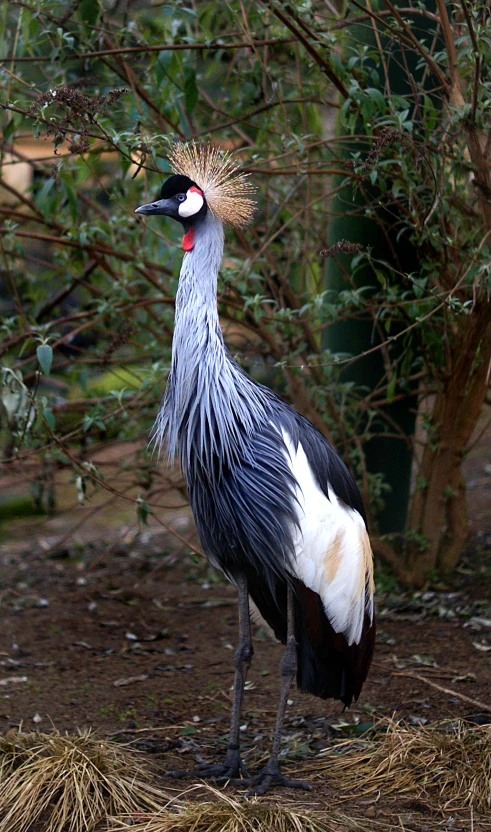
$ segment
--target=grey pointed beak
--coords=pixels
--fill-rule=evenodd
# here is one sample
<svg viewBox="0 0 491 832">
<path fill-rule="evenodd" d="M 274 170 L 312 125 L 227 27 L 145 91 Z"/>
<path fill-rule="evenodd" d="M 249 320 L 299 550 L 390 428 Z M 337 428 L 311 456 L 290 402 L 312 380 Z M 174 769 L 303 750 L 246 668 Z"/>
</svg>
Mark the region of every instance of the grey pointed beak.
<svg viewBox="0 0 491 832">
<path fill-rule="evenodd" d="M 169 215 L 175 212 L 175 206 L 172 200 L 161 199 L 154 202 L 142 205 L 135 210 L 135 213 L 143 215 Z"/>
</svg>

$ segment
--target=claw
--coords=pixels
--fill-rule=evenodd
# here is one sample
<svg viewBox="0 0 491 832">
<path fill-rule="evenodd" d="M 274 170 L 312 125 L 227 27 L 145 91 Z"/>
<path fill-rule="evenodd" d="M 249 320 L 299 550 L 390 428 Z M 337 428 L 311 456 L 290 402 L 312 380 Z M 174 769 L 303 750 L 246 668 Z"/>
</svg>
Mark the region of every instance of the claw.
<svg viewBox="0 0 491 832">
<path fill-rule="evenodd" d="M 165 776 L 177 778 L 211 779 L 219 785 L 226 785 L 242 787 L 249 786 L 248 792 L 244 793 L 246 797 L 266 794 L 271 789 L 279 787 L 310 791 L 312 787 L 308 782 L 293 779 L 281 774 L 277 766 L 270 763 L 257 775 L 251 778 L 240 757 L 231 763 L 202 765 L 195 769 L 189 771 L 173 770 L 167 772 Z"/>
<path fill-rule="evenodd" d="M 244 796 L 252 796 L 263 795 L 273 788 L 278 787 L 297 789 L 308 791 L 312 788 L 310 784 L 304 781 L 292 779 L 287 777 L 280 772 L 278 764 L 276 760 L 271 758 L 265 768 L 260 771 L 259 774 L 251 778 L 247 781 L 242 781 L 242 785 L 246 785 L 250 787 Z"/>
<path fill-rule="evenodd" d="M 241 774 L 248 779 L 250 775 L 239 756 L 231 761 L 220 764 L 216 764 L 202 765 L 195 769 L 189 771 L 179 770 L 173 770 L 166 772 L 166 776 L 176 778 L 184 778 L 211 779 L 220 784 L 232 782 L 237 782 L 241 784 L 244 782 L 240 776 Z"/>
<path fill-rule="evenodd" d="M 308 782 L 288 778 L 280 774 L 267 774 L 264 772 L 251 780 L 252 788 L 248 789 L 245 795 L 246 797 L 253 796 L 257 796 L 265 794 L 272 788 L 280 787 L 296 789 L 300 789 L 306 791 L 311 791 L 312 787 Z"/>
</svg>

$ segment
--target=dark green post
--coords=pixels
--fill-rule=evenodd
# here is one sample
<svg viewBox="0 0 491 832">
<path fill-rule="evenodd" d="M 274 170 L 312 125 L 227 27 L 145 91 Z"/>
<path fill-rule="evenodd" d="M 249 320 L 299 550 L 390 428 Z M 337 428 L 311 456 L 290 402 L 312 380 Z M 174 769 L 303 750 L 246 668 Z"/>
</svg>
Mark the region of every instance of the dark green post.
<svg viewBox="0 0 491 832">
<path fill-rule="evenodd" d="M 329 232 L 329 245 L 345 240 L 370 248 L 372 257 L 383 260 L 396 270 L 387 269 L 387 279 L 391 282 L 403 280 L 397 272 L 418 273 L 418 254 L 416 246 L 401 231 L 400 220 L 393 209 L 390 214 L 378 208 L 374 197 L 375 193 L 367 178 L 362 191 L 358 188 L 354 194 L 351 184 L 338 191 L 331 204 L 332 219 Z M 404 438 L 394 438 L 381 435 L 366 442 L 363 448 L 369 473 L 381 473 L 391 489 L 384 508 L 376 517 L 380 533 L 402 532 L 405 527 L 410 493 L 412 450 Z M 415 89 L 423 93 L 425 82 L 429 87 L 434 79 L 422 79 L 423 69 L 417 70 L 418 55 L 409 50 L 402 56 L 400 47 L 391 41 L 389 49 L 388 39 L 381 30 L 380 37 L 388 66 L 390 93 L 413 98 Z M 366 320 L 350 320 L 338 323 L 328 328 L 324 343 L 332 352 L 343 352 L 359 355 L 381 342 L 368 315 Z M 342 378 L 375 390 L 385 373 L 381 352 L 377 351 L 350 364 L 342 373 Z M 403 400 L 385 404 L 381 411 L 408 437 L 413 437 L 417 411 L 417 391 L 414 387 Z M 326 273 L 327 288 L 339 291 L 350 287 L 345 274 L 350 272 L 351 257 L 343 254 L 327 258 Z M 351 30 L 345 48 L 361 42 L 372 48 L 376 45 L 373 33 L 367 25 Z M 367 262 L 356 270 L 356 285 L 370 287 L 377 292 L 380 287 L 371 265 Z M 354 137 L 351 143 L 344 142 L 342 154 L 347 161 L 358 150 L 365 158 L 370 149 L 370 143 Z M 434 35 L 430 28 L 433 24 L 425 18 L 413 18 L 415 32 L 420 39 Z M 401 357 L 405 345 L 402 338 L 390 344 L 392 358 Z M 416 338 L 412 338 L 411 349 L 417 350 Z M 354 133 L 362 134 L 363 128 L 361 122 Z M 343 181 L 340 177 L 333 184 L 337 189 Z M 428 3 L 429 12 L 435 10 L 434 3 Z M 364 213 L 370 205 L 372 218 Z M 384 233 L 377 219 L 382 221 L 385 227 Z M 383 76 L 380 91 L 384 93 Z M 375 67 L 382 75 L 381 66 Z M 396 2 L 395 7 L 406 5 Z"/>
</svg>

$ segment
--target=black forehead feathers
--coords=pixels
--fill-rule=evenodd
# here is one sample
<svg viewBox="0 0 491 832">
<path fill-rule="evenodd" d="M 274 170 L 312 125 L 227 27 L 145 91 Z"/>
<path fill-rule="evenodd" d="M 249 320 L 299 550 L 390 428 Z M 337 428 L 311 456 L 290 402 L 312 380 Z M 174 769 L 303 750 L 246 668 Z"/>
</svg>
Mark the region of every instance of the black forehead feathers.
<svg viewBox="0 0 491 832">
<path fill-rule="evenodd" d="M 179 174 L 173 175 L 166 180 L 162 185 L 160 199 L 168 199 L 176 195 L 176 194 L 185 193 L 193 186 L 198 187 L 190 178 L 184 175 Z"/>
</svg>

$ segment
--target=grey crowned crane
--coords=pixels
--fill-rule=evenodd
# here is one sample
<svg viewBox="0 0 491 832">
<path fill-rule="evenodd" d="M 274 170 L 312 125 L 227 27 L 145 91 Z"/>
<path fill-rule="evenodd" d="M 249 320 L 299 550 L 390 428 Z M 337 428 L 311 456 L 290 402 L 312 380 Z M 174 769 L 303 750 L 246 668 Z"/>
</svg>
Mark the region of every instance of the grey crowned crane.
<svg viewBox="0 0 491 832">
<path fill-rule="evenodd" d="M 163 184 L 159 200 L 135 209 L 139 215 L 166 215 L 182 224 L 184 254 L 177 293 L 171 370 L 155 429 L 157 444 L 165 443 L 170 457 L 178 456 L 186 479 L 190 502 L 203 549 L 211 563 L 238 588 L 239 640 L 235 656 L 235 677 L 229 743 L 224 763 L 197 767 L 186 775 L 213 778 L 221 782 L 239 779 L 258 795 L 277 785 L 309 789 L 308 785 L 281 775 L 278 762 L 282 728 L 289 690 L 295 675 L 298 688 L 321 698 L 335 697 L 347 706 L 359 696 L 371 662 L 375 637 L 372 555 L 361 496 L 349 470 L 328 441 L 312 424 L 269 389 L 253 381 L 232 359 L 223 340 L 217 309 L 217 280 L 224 249 L 224 224 L 241 227 L 251 220 L 255 206 L 251 196 L 252 188 L 231 158 L 209 145 L 175 144 L 168 156 L 174 173 Z M 249 777 L 240 758 L 239 730 L 244 684 L 253 654 L 250 623 L 249 596 L 285 648 L 281 663 L 281 692 L 271 756 L 265 768 L 254 778 Z"/>
</svg>

